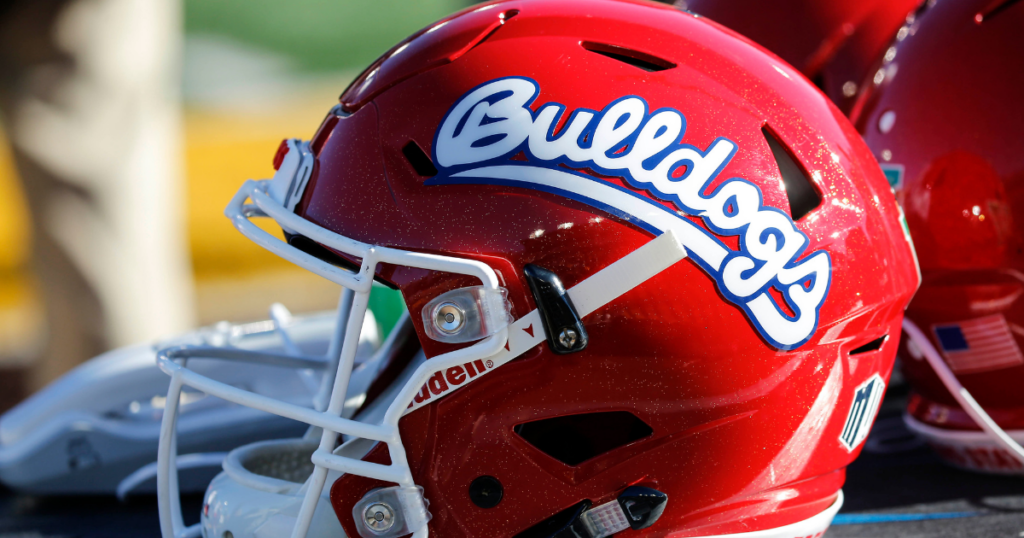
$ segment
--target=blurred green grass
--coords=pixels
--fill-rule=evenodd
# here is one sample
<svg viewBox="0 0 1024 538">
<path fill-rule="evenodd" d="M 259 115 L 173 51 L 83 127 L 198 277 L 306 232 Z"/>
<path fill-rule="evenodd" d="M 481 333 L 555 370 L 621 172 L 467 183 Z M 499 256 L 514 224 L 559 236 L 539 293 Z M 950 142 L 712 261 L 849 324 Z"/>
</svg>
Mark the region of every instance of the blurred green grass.
<svg viewBox="0 0 1024 538">
<path fill-rule="evenodd" d="M 334 308 L 338 297 L 335 285 L 301 269 L 244 238 L 223 215 L 223 208 L 245 178 L 264 178 L 273 176 L 272 158 L 283 136 L 310 136 L 350 79 L 402 39 L 442 18 L 472 4 L 471 0 L 203 0 L 184 0 L 186 44 L 183 86 L 185 102 L 184 129 L 189 244 L 196 284 L 197 312 L 201 324 L 226 319 L 236 320 L 263 319 L 267 303 L 277 301 L 300 313 Z M 383 328 L 394 324 L 398 311 L 370 296 Z M 281 238 L 279 226 L 264 221 L 263 228 Z"/>
<path fill-rule="evenodd" d="M 294 60 L 297 69 L 313 72 L 333 72 L 363 68 L 405 37 L 441 18 L 474 3 L 466 0 L 185 0 L 185 29 L 187 34 L 212 34 L 230 37 L 238 41 L 282 54 Z"/>
</svg>

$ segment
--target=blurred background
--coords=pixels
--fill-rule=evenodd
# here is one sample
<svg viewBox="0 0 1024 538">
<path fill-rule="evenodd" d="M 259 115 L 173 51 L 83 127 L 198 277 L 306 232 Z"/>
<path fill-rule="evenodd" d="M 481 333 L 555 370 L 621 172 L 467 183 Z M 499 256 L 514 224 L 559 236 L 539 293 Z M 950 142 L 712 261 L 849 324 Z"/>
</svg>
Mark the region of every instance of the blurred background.
<svg viewBox="0 0 1024 538">
<path fill-rule="evenodd" d="M 265 0 L 0 0 L 0 411 L 7 408 L 80 362 L 111 348 L 167 336 L 224 319 L 242 321 L 264 318 L 270 302 L 280 301 L 296 313 L 335 307 L 337 287 L 268 253 L 236 232 L 221 212 L 244 179 L 271 177 L 274 152 L 283 137 L 309 138 L 350 80 L 388 48 L 423 26 L 473 3 L 466 0 L 269 1 Z"/>
</svg>

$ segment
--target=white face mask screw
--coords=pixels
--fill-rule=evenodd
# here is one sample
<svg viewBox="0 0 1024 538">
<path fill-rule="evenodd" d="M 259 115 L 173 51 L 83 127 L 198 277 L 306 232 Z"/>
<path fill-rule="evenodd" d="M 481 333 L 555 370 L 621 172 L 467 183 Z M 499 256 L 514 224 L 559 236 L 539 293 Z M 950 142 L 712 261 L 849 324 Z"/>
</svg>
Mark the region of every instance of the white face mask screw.
<svg viewBox="0 0 1024 538">
<path fill-rule="evenodd" d="M 434 319 L 434 323 L 438 330 L 446 334 L 454 334 L 460 331 L 465 323 L 465 313 L 460 307 L 453 303 L 443 303 L 436 308 Z"/>
<path fill-rule="evenodd" d="M 382 533 L 387 531 L 394 525 L 395 521 L 394 512 L 390 506 L 384 503 L 379 502 L 370 505 L 365 509 L 363 517 L 365 525 L 370 529 L 378 533 Z"/>
<path fill-rule="evenodd" d="M 561 331 L 558 337 L 560 343 L 567 349 L 572 348 L 576 343 L 578 336 L 577 332 L 572 329 L 566 328 Z"/>
</svg>

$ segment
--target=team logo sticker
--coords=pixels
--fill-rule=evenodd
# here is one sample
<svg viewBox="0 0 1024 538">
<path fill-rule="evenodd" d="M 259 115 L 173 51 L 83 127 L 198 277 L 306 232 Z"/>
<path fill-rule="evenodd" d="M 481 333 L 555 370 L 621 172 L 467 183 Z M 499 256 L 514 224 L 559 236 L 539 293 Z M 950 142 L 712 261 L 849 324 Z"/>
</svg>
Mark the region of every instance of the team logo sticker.
<svg viewBox="0 0 1024 538">
<path fill-rule="evenodd" d="M 848 451 L 852 451 L 865 440 L 879 409 L 884 391 L 885 385 L 881 377 L 877 373 L 855 389 L 854 398 L 840 437 L 840 442 Z"/>
<path fill-rule="evenodd" d="M 433 154 L 439 173 L 425 184 L 497 184 L 540 190 L 571 198 L 620 217 L 656 235 L 673 229 L 694 262 L 715 280 L 718 289 L 727 300 L 741 308 L 761 336 L 774 347 L 785 350 L 800 348 L 813 334 L 830 285 L 831 263 L 827 251 L 805 252 L 809 241 L 784 211 L 764 205 L 760 187 L 744 178 L 729 178 L 709 193 L 708 188 L 738 151 L 737 144 L 722 136 L 703 149 L 681 142 L 687 124 L 684 115 L 671 107 L 650 111 L 645 100 L 635 95 L 616 99 L 602 110 L 574 109 L 559 133 L 554 130 L 566 112 L 566 106 L 552 101 L 530 109 L 541 89 L 535 81 L 521 76 L 495 79 L 469 91 L 452 106 L 434 135 Z M 575 170 L 584 168 L 625 179 L 630 185 L 676 207 L 676 211 L 638 193 Z M 739 236 L 739 248 L 735 250 L 724 244 L 720 236 Z M 775 288 L 787 307 L 781 306 L 769 289 Z M 700 217 L 708 229 L 701 227 L 686 216 Z M 522 151 L 527 161 L 511 159 Z M 685 165 L 685 172 L 678 178 L 673 174 Z"/>
</svg>

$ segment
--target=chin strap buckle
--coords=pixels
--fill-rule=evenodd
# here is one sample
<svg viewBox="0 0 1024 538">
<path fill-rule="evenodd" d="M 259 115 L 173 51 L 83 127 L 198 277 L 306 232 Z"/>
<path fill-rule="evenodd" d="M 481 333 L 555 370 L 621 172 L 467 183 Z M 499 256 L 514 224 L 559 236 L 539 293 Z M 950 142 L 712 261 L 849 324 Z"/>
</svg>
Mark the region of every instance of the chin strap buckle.
<svg viewBox="0 0 1024 538">
<path fill-rule="evenodd" d="M 585 500 L 517 535 L 516 538 L 604 538 L 628 529 L 638 530 L 648 528 L 658 520 L 664 511 L 667 501 L 667 495 L 651 488 L 636 486 L 628 487 L 617 499 L 590 509 L 591 502 Z"/>
<path fill-rule="evenodd" d="M 651 526 L 659 519 L 665 508 L 667 501 L 667 495 L 654 489 L 637 486 L 628 487 L 616 500 L 601 505 L 581 513 L 581 519 L 591 538 L 604 538 L 629 528 L 635 530 L 643 529 Z"/>
</svg>

